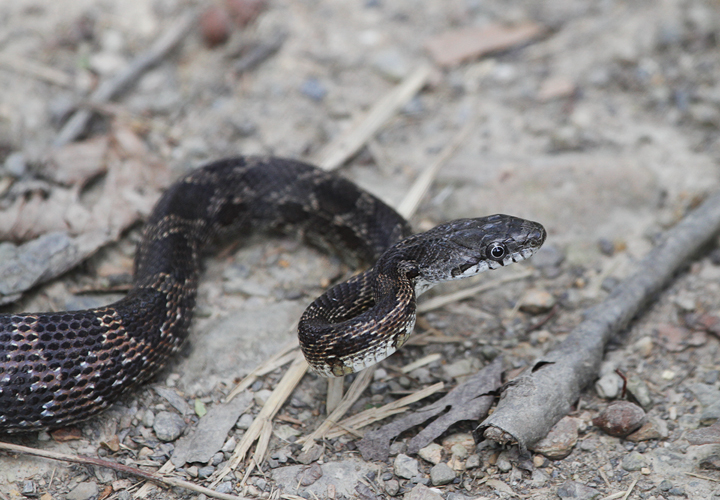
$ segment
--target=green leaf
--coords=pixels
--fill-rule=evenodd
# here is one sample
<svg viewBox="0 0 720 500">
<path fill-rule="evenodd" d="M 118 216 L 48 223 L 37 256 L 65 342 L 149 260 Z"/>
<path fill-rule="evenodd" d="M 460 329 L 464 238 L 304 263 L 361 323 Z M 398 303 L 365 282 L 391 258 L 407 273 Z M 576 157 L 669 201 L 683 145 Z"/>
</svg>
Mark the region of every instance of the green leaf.
<svg viewBox="0 0 720 500">
<path fill-rule="evenodd" d="M 205 404 L 199 399 L 195 399 L 194 405 L 194 409 L 197 416 L 202 418 L 207 412 L 207 410 Z"/>
</svg>

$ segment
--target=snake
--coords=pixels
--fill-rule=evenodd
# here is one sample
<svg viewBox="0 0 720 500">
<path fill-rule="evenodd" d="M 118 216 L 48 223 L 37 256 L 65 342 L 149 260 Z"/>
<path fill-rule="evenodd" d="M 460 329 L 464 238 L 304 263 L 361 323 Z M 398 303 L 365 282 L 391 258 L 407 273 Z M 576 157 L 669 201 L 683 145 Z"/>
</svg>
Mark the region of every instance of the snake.
<svg viewBox="0 0 720 500">
<path fill-rule="evenodd" d="M 311 303 L 299 321 L 298 332 L 301 348 L 312 370 L 323 376 L 339 376 L 361 370 L 389 356 L 404 344 L 415 325 L 417 296 L 439 282 L 462 278 L 529 258 L 542 244 L 547 234 L 541 224 L 510 216 L 500 215 L 450 221 L 420 234 L 412 234 L 409 223 L 392 208 L 344 177 L 298 161 L 274 157 L 245 157 L 222 159 L 197 168 L 170 186 L 162 195 L 145 222 L 135 256 L 133 284 L 124 298 L 108 306 L 76 311 L 0 314 L 0 433 L 60 428 L 81 422 L 112 404 L 124 393 L 154 376 L 179 349 L 189 330 L 203 257 L 219 240 L 260 230 L 296 234 L 313 246 L 338 254 L 350 264 L 372 266 L 335 286 Z"/>
</svg>

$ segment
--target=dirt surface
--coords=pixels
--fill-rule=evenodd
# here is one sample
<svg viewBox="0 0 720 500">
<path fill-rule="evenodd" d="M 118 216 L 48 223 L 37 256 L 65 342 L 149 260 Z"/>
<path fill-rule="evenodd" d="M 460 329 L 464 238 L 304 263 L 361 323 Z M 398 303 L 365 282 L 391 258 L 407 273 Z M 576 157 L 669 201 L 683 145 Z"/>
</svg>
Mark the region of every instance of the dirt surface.
<svg viewBox="0 0 720 500">
<path fill-rule="evenodd" d="M 175 52 L 133 84 L 92 122 L 89 136 L 111 136 L 116 130 L 130 130 L 140 137 L 155 161 L 169 167 L 172 179 L 209 160 L 237 154 L 272 154 L 309 160 L 412 70 L 430 59 L 423 44 L 438 34 L 463 28 L 534 21 L 546 28 L 546 35 L 525 46 L 435 71 L 428 84 L 340 172 L 393 205 L 399 203 L 412 181 L 470 119 L 475 122 L 470 134 L 440 173 L 412 222 L 420 230 L 453 218 L 504 212 L 542 222 L 549 232 L 544 266 L 527 277 L 425 315 L 424 323 L 462 341 L 408 347 L 381 365 L 383 371 L 352 411 L 383 403 L 439 380 L 451 386 L 502 352 L 510 376 L 557 343 L 582 319 L 582 310 L 599 302 L 651 247 L 657 236 L 718 186 L 720 150 L 720 3 L 710 0 L 602 1 L 347 0 L 271 1 L 259 16 L 225 43 L 210 49 L 195 29 Z M 720 313 L 720 259 L 712 252 L 698 258 L 610 348 L 601 375 L 610 375 L 615 368 L 645 384 L 653 401 L 645 407 L 661 436 L 638 442 L 608 436 L 590 422 L 608 403 L 591 387 L 586 390 L 572 415 L 578 419 L 579 440 L 567 457 L 556 461 L 462 441 L 476 423 L 459 424 L 446 433 L 443 462 L 462 461 L 450 484 L 437 485 L 428 461 L 416 457 L 419 470 L 408 478 L 398 474 L 397 461 L 412 430 L 396 440 L 388 463 L 363 463 L 350 436 L 326 442 L 319 458 L 326 483 L 312 491 L 298 487 L 300 451 L 294 440 L 318 426 L 324 416 L 325 380 L 307 375 L 280 414 L 270 446 L 270 459 L 245 480 L 241 469 L 219 486 L 227 493 L 267 498 L 288 494 L 321 498 L 403 496 L 411 498 L 602 498 L 635 485 L 627 498 L 720 499 L 720 445 L 690 445 L 687 434 L 720 418 L 720 337 L 697 327 L 696 318 Z M 213 409 L 239 379 L 290 340 L 293 321 L 326 284 L 349 271 L 340 262 L 288 239 L 259 239 L 209 259 L 199 295 L 198 315 L 184 353 L 153 382 L 127 396 L 109 411 L 79 427 L 80 439 L 59 443 L 44 432 L 3 439 L 44 449 L 104 457 L 154 470 L 167 461 L 177 443 L 158 440 L 157 422 L 168 414 L 181 415 L 185 432 L 191 432 L 203 407 Z M 42 162 L 68 113 L 101 81 L 125 66 L 181 14 L 204 3 L 157 0 L 47 2 L 22 0 L 0 3 L 0 180 L 5 204 L 11 201 L 13 182 L 47 179 Z M 0 498 L 129 498 L 138 491 L 136 480 L 111 471 L 0 453 Z M 107 303 L 118 295 L 76 293 L 80 289 L 108 287 L 99 277 L 127 277 L 139 232 L 137 225 L 73 272 L 37 289 L 4 310 L 61 310 Z M 238 77 L 234 68 L 248 42 L 268 42 L 280 32 L 288 35 L 280 51 Z M 556 314 L 538 330 L 530 327 L 544 316 L 515 310 L 529 289 L 546 290 L 559 305 Z M 176 476 L 201 483 L 231 455 L 228 444 L 208 461 L 177 466 Z M 70 76 L 66 86 L 27 73 L 19 63 L 34 61 Z M 262 391 L 273 388 L 283 372 L 278 369 L 251 386 L 257 399 L 246 412 L 256 415 Z M 400 367 L 435 352 L 443 358 L 405 377 L 397 374 Z M 204 498 L 203 494 L 155 488 L 142 492 L 150 498 Z M 97 196 L 102 177 L 92 182 L 81 197 L 84 202 Z M 232 444 L 246 432 L 241 421 L 226 436 Z M 572 480 L 594 490 L 568 496 Z M 115 453 L 102 443 L 117 435 L 122 447 Z M 168 388 L 182 401 L 160 396 Z M 464 442 L 467 457 L 451 445 Z M 494 280 L 499 273 L 489 273 L 478 280 Z"/>
</svg>

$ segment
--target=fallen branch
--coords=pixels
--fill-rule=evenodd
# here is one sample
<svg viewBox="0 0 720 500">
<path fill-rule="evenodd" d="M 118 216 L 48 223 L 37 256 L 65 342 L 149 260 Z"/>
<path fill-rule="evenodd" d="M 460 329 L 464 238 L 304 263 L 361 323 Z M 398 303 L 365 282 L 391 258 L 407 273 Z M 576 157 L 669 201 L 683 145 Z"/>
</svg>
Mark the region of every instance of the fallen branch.
<svg viewBox="0 0 720 500">
<path fill-rule="evenodd" d="M 523 449 L 531 446 L 545 436 L 556 422 L 568 413 L 584 388 L 595 379 L 608 341 L 628 324 L 665 286 L 687 261 L 713 240 L 720 230 L 720 194 L 715 194 L 666 233 L 663 240 L 637 265 L 637 271 L 617 286 L 606 300 L 589 310 L 584 321 L 554 350 L 535 362 L 532 368 L 512 381 L 505 387 L 496 411 L 478 427 L 475 434 L 476 440 L 489 439 L 503 444 L 517 442 Z"/>
<path fill-rule="evenodd" d="M 103 467 L 169 487 L 178 487 L 204 494 L 208 496 L 225 500 L 245 500 L 244 497 L 221 493 L 199 485 L 175 478 L 162 476 L 133 467 L 118 463 L 98 458 L 60 453 L 37 449 L 4 442 L 0 442 L 0 450 L 39 457 L 66 462 Z"/>
<path fill-rule="evenodd" d="M 195 12 L 188 12 L 176 22 L 145 52 L 136 57 L 127 67 L 112 78 L 101 83 L 89 98 L 89 103 L 93 105 L 106 103 L 116 96 L 130 84 L 135 81 L 146 71 L 157 64 L 175 48 L 195 22 L 196 16 Z M 83 134 L 90 119 L 93 115 L 93 110 L 84 108 L 76 111 L 62 128 L 54 142 L 54 147 L 60 147 L 74 140 Z"/>
</svg>

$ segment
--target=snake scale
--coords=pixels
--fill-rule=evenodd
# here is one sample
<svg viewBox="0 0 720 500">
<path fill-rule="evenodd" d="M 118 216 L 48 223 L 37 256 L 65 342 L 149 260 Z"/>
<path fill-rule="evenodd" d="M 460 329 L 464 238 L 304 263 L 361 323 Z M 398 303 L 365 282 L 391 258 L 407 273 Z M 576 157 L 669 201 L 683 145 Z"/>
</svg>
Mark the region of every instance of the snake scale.
<svg viewBox="0 0 720 500">
<path fill-rule="evenodd" d="M 270 157 L 242 157 L 216 161 L 192 172 L 165 191 L 144 226 L 135 259 L 134 284 L 124 299 L 105 307 L 80 311 L 10 314 L 0 314 L 0 432 L 25 431 L 66 426 L 88 418 L 114 402 L 125 391 L 152 377 L 182 345 L 192 317 L 203 250 L 211 239 L 259 229 L 299 233 L 307 242 L 347 257 L 350 262 L 376 263 L 372 268 L 332 288 L 310 305 L 300 320 L 299 335 L 304 354 L 315 371 L 328 377 L 357 371 L 387 357 L 404 343 L 415 324 L 415 297 L 439 281 L 464 277 L 528 258 L 546 239 L 542 225 L 505 215 L 451 221 L 422 234 L 410 235 L 410 225 L 389 206 L 342 177 L 300 162 Z"/>
</svg>

